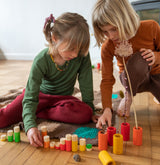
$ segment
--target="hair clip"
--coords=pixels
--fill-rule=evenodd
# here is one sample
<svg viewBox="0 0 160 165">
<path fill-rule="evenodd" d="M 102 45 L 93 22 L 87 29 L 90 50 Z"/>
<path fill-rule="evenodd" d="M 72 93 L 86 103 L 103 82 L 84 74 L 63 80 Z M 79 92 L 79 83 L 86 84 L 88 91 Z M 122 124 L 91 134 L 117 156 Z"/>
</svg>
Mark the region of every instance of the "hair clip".
<svg viewBox="0 0 160 165">
<path fill-rule="evenodd" d="M 46 25 L 48 22 L 49 20 L 51 23 L 51 27 L 53 27 L 55 21 L 55 17 L 54 19 L 53 14 L 49 14 L 51 15 L 45 19 L 44 30 L 46 26 Z"/>
</svg>

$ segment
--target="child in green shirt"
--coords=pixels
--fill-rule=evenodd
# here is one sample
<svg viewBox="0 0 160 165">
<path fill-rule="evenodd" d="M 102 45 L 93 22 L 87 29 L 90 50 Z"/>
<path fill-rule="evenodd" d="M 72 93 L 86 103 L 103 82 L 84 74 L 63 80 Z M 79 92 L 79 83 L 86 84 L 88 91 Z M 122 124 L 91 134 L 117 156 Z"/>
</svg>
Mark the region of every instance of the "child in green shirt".
<svg viewBox="0 0 160 165">
<path fill-rule="evenodd" d="M 48 47 L 40 52 L 34 59 L 28 80 L 26 88 L 21 95 L 20 95 L 9 105 L 6 108 L 0 109 L 0 122 L 1 120 L 0 128 L 16 123 L 23 120 L 25 128 L 25 130 L 31 145 L 36 146 L 34 147 L 42 146 L 42 139 L 39 130 L 37 129 L 36 118 L 49 119 L 62 122 L 79 124 L 86 123 L 92 120 L 96 121 L 96 116 L 94 116 L 93 93 L 92 70 L 90 56 L 88 52 L 90 40 L 89 28 L 85 19 L 81 16 L 75 13 L 65 13 L 56 19 L 55 19 L 52 14 L 46 19 L 43 31 L 48 42 Z M 82 97 L 82 101 L 72 96 L 76 79 L 78 79 Z"/>
</svg>

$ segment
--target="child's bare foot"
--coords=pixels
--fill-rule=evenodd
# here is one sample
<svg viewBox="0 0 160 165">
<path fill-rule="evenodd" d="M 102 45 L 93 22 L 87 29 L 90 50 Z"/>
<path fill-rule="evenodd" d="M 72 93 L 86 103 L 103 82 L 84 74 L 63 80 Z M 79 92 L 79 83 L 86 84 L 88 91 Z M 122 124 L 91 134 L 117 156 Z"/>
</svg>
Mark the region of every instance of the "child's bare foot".
<svg viewBox="0 0 160 165">
<path fill-rule="evenodd" d="M 121 101 L 117 110 L 117 114 L 120 116 L 124 116 L 129 117 L 130 113 L 130 107 L 132 103 L 132 100 L 130 95 L 127 91 L 127 95 L 126 93 L 125 96 Z"/>
</svg>

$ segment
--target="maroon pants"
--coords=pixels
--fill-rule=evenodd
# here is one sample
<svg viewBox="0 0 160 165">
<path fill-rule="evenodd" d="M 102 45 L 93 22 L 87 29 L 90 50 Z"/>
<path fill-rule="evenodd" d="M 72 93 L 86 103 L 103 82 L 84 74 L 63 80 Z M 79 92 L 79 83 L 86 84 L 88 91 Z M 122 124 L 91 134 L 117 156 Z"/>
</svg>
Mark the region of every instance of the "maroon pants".
<svg viewBox="0 0 160 165">
<path fill-rule="evenodd" d="M 133 54 L 131 58 L 128 60 L 127 64 L 126 64 L 130 79 L 133 93 L 134 97 L 136 94 L 136 93 L 147 92 L 151 92 L 157 99 L 160 103 L 160 74 L 152 75 L 150 73 L 151 67 L 149 66 L 147 61 L 142 57 L 140 52 L 136 52 L 138 53 Z M 123 85 L 126 89 L 126 90 L 130 92 L 130 91 L 127 78 L 126 73 L 124 70 L 120 75 L 120 79 Z"/>
<path fill-rule="evenodd" d="M 39 103 L 36 112 L 36 116 L 39 118 L 48 119 L 69 123 L 81 124 L 86 123 L 90 121 L 93 113 L 91 108 L 87 104 L 72 96 L 51 95 L 45 94 L 41 92 L 39 94 Z M 0 109 L 0 128 L 2 128 L 19 122 L 22 121 L 22 102 L 24 95 L 25 90 L 21 95 L 17 96 L 17 98 L 5 108 Z"/>
</svg>

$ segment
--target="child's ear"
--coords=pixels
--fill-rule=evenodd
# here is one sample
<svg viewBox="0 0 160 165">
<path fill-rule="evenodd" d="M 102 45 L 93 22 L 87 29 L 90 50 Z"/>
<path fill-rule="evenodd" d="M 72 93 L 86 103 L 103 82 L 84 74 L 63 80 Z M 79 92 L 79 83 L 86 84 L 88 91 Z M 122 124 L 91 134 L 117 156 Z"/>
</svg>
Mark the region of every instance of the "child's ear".
<svg viewBox="0 0 160 165">
<path fill-rule="evenodd" d="M 57 41 L 54 35 L 52 35 L 52 41 L 55 42 Z"/>
</svg>

